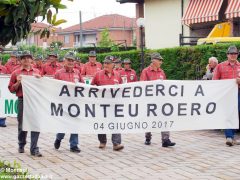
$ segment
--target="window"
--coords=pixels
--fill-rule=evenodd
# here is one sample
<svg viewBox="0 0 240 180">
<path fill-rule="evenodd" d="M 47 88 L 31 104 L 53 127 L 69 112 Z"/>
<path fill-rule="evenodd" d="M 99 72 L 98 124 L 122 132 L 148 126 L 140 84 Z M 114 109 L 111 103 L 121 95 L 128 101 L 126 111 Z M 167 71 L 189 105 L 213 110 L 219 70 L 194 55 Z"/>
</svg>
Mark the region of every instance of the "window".
<svg viewBox="0 0 240 180">
<path fill-rule="evenodd" d="M 70 39 L 69 35 L 65 35 L 64 38 L 64 42 L 65 44 L 69 44 L 70 40 Z"/>
</svg>

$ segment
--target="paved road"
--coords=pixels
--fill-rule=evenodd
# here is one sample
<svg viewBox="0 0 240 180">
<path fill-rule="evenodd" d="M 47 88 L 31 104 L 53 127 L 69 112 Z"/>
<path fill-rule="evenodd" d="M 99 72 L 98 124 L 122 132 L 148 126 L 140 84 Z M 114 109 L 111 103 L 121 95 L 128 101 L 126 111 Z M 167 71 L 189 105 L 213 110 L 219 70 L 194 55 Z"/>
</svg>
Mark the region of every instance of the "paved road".
<svg viewBox="0 0 240 180">
<path fill-rule="evenodd" d="M 66 135 L 58 152 L 54 149 L 53 144 L 55 138 L 55 134 L 45 133 L 40 134 L 39 146 L 44 157 L 38 158 L 30 156 L 29 149 L 29 143 L 27 144 L 25 153 L 20 155 L 17 151 L 17 126 L 16 119 L 7 119 L 8 128 L 0 128 L 0 159 L 12 162 L 15 160 L 21 164 L 23 168 L 27 168 L 32 175 L 37 175 L 42 174 L 44 178 L 50 179 L 71 180 L 86 179 L 84 180 L 101 179 L 105 180 L 112 179 L 116 179 L 120 180 L 127 179 L 136 179 L 138 180 L 147 179 L 151 180 L 156 179 L 170 180 L 187 179 L 196 179 L 200 180 L 213 179 L 240 180 L 240 146 L 226 147 L 223 132 L 217 131 L 200 131 L 172 132 L 171 139 L 178 144 L 173 148 L 162 148 L 160 134 L 154 133 L 151 147 L 143 144 L 144 138 L 144 134 L 132 134 L 128 135 L 124 134 L 122 138 L 125 149 L 120 152 L 116 152 L 112 151 L 112 146 L 109 135 L 107 147 L 104 151 L 97 148 L 99 144 L 96 135 L 79 135 L 80 141 L 80 147 L 82 151 L 80 154 L 70 153 L 68 144 L 69 134 Z"/>
</svg>

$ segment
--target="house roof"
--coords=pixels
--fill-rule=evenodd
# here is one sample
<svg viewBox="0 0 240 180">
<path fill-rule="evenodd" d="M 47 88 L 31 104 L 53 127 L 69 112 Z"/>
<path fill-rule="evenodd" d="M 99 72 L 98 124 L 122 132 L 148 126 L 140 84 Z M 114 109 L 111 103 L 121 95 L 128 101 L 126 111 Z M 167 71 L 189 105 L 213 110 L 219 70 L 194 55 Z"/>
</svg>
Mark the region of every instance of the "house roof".
<svg viewBox="0 0 240 180">
<path fill-rule="evenodd" d="M 105 15 L 97 17 L 88 21 L 82 23 L 82 29 L 85 30 L 101 29 L 108 28 L 135 28 L 136 26 L 136 20 L 135 18 L 131 18 L 124 16 L 116 14 L 113 14 L 109 15 Z M 71 26 L 62 30 L 62 32 L 72 32 L 79 31 L 80 29 L 80 25 L 78 24 Z"/>
<path fill-rule="evenodd" d="M 31 26 L 32 28 L 36 28 L 40 29 L 48 27 L 48 25 L 44 23 L 38 22 L 36 23 L 32 23 Z"/>
<path fill-rule="evenodd" d="M 41 22 L 36 22 L 38 23 L 32 23 L 31 26 L 31 30 L 34 30 L 32 31 L 42 29 L 49 27 L 49 25 Z M 63 29 L 60 27 L 59 28 L 55 28 L 55 32 L 59 32 Z"/>
</svg>

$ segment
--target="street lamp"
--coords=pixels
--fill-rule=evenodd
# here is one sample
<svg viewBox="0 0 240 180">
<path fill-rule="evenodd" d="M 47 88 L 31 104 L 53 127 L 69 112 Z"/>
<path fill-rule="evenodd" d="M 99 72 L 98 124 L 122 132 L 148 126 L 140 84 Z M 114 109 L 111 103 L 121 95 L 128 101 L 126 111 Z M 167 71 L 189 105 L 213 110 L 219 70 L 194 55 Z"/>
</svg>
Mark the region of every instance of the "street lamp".
<svg viewBox="0 0 240 180">
<path fill-rule="evenodd" d="M 143 29 L 145 25 L 145 19 L 143 18 L 138 18 L 136 22 L 138 27 L 140 28 L 140 41 L 141 55 L 141 72 L 144 68 L 144 52 L 143 39 L 143 35 L 144 37 L 143 33 Z"/>
</svg>

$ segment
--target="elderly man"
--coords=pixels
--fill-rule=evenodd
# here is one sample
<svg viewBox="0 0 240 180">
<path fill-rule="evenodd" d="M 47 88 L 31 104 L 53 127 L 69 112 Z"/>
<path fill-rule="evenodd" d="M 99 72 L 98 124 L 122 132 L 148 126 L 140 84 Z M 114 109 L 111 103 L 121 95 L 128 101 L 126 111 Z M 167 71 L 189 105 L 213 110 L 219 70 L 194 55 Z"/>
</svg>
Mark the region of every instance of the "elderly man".
<svg viewBox="0 0 240 180">
<path fill-rule="evenodd" d="M 56 71 L 62 68 L 60 64 L 58 62 L 58 55 L 55 53 L 51 53 L 48 55 L 48 59 L 49 63 L 48 61 L 47 63 L 43 65 L 43 68 L 42 75 L 53 76 L 55 76 L 53 75 L 57 72 Z"/>
<path fill-rule="evenodd" d="M 71 82 L 83 82 L 83 80 L 79 71 L 76 69 L 74 67 L 75 56 L 73 52 L 70 52 L 65 55 L 64 67 L 56 72 L 55 76 L 53 77 L 56 79 Z M 72 134 L 71 133 L 69 143 L 70 141 L 70 150 L 71 152 L 80 153 L 81 150 L 78 147 L 78 134 Z M 64 133 L 59 133 L 56 135 L 56 139 L 54 145 L 55 149 L 59 149 L 61 142 L 65 135 Z"/>
<path fill-rule="evenodd" d="M 2 65 L 2 61 L 3 61 L 2 57 L 0 57 L 0 74 L 7 74 L 7 68 L 6 67 Z"/>
<path fill-rule="evenodd" d="M 80 74 L 82 71 L 82 69 L 84 65 L 85 64 L 81 63 L 81 58 L 80 57 L 76 57 L 74 63 L 74 68 L 78 70 L 79 70 Z"/>
<path fill-rule="evenodd" d="M 7 73 L 10 74 L 16 69 L 16 66 L 18 66 L 18 61 L 17 57 L 18 59 L 18 55 L 17 51 L 13 51 L 12 53 L 11 51 L 10 58 L 6 64 L 5 65 L 6 69 L 7 67 Z"/>
<path fill-rule="evenodd" d="M 81 75 L 82 74 L 84 76 L 88 76 L 93 77 L 96 73 L 97 72 L 101 70 L 102 68 L 102 64 L 98 62 L 97 63 L 96 52 L 94 51 L 90 51 L 89 54 L 89 58 L 88 56 L 89 62 L 85 63 L 82 69 Z"/>
<path fill-rule="evenodd" d="M 160 79 L 165 80 L 166 78 L 166 76 L 163 70 L 160 68 L 163 62 L 162 63 L 163 59 L 162 56 L 158 53 L 154 53 L 152 54 L 151 55 L 151 64 L 146 68 L 142 71 L 140 78 L 141 81 L 150 81 Z M 163 132 L 161 133 L 162 139 L 162 147 L 166 147 L 175 146 L 176 143 L 172 142 L 171 141 L 169 138 L 170 137 L 170 133 L 168 132 Z M 151 132 L 147 132 L 145 135 L 146 140 L 145 141 L 145 145 L 150 145 L 151 143 L 151 139 L 152 135 Z"/>
<path fill-rule="evenodd" d="M 131 60 L 128 58 L 127 58 L 123 60 L 124 68 L 120 71 L 119 72 L 122 78 L 124 77 L 124 79 L 126 78 L 127 83 L 134 82 L 138 81 L 137 80 L 137 76 L 135 70 L 131 69 Z"/>
<path fill-rule="evenodd" d="M 96 73 L 92 80 L 91 84 L 94 85 L 100 86 L 109 85 L 115 85 L 122 84 L 122 80 L 120 76 L 120 74 L 113 70 L 114 66 L 113 62 L 114 58 L 113 56 L 106 56 L 103 62 L 104 69 Z M 125 146 L 121 145 L 121 134 L 112 134 L 112 136 L 113 150 L 116 151 L 122 150 L 124 147 Z M 106 134 L 100 134 L 99 133 L 98 138 L 100 142 L 99 148 L 103 150 L 106 146 L 107 140 Z"/>
<path fill-rule="evenodd" d="M 227 51 L 227 60 L 217 65 L 214 72 L 213 80 L 232 79 L 236 79 L 236 81 L 240 88 L 240 64 L 237 60 L 239 53 L 239 52 L 236 46 L 230 46 Z M 235 131 L 234 129 L 225 129 L 226 143 L 226 145 L 231 146 L 235 145 L 239 145 L 239 143 L 234 139 Z M 240 89 L 238 92 L 238 110 L 240 113 Z"/>
<path fill-rule="evenodd" d="M 32 60 L 32 56 L 29 51 L 26 51 L 21 54 L 20 59 L 21 67 L 15 70 L 11 75 L 10 81 L 8 87 L 11 93 L 16 93 L 16 96 L 18 96 L 18 113 L 17 117 L 18 123 L 18 138 L 19 150 L 18 148 L 19 153 L 24 153 L 24 146 L 26 145 L 27 131 L 23 131 L 22 129 L 23 119 L 23 94 L 21 80 L 21 75 L 26 75 L 40 77 L 40 73 L 38 69 L 33 68 L 31 64 Z M 40 157 L 43 155 L 39 152 L 39 148 L 37 146 L 39 136 L 40 132 L 31 132 L 31 142 L 30 151 L 32 156 Z M 29 107 L 24 107 L 27 108 Z"/>
<path fill-rule="evenodd" d="M 203 80 L 212 80 L 214 70 L 218 64 L 218 61 L 216 57 L 210 57 L 209 59 L 209 63 L 206 68 L 207 70 L 206 69 L 206 73 L 203 77 Z"/>
<path fill-rule="evenodd" d="M 37 55 L 34 59 L 35 63 L 34 63 L 33 67 L 39 70 L 41 74 L 43 71 L 43 56 L 41 55 Z"/>
<path fill-rule="evenodd" d="M 115 66 L 114 67 L 114 71 L 119 72 L 123 70 L 122 65 L 121 57 L 114 57 L 114 62 Z"/>
</svg>

